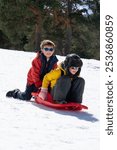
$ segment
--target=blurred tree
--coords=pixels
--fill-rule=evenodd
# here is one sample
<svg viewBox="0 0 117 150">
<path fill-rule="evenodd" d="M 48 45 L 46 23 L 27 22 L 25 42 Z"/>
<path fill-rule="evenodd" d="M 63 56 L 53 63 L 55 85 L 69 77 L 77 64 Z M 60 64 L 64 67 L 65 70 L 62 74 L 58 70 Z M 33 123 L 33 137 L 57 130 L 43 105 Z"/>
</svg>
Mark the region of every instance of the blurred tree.
<svg viewBox="0 0 117 150">
<path fill-rule="evenodd" d="M 8 38 L 0 29 L 0 45 L 2 45 L 1 49 L 2 48 L 6 48 L 10 46 L 10 43 Z"/>
<path fill-rule="evenodd" d="M 99 49 L 99 34 L 100 28 L 99 30 L 100 24 L 100 1 L 98 0 L 42 0 L 0 0 L 0 29 L 4 35 L 8 38 L 10 45 L 8 48 L 23 50 L 38 50 L 41 48 L 39 47 L 41 40 L 48 38 L 52 40 L 57 44 L 56 50 L 57 54 L 64 55 L 73 52 L 78 53 L 80 56 L 88 58 L 94 58 L 99 59 L 100 54 Z"/>
</svg>

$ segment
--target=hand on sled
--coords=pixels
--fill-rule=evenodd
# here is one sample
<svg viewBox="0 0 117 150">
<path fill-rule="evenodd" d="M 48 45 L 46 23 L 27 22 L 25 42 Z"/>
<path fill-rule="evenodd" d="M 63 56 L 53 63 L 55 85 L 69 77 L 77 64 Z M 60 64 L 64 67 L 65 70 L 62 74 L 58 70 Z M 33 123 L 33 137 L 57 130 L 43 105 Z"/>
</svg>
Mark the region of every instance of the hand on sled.
<svg viewBox="0 0 117 150">
<path fill-rule="evenodd" d="M 38 93 L 38 97 L 39 97 L 43 100 L 45 100 L 47 98 L 47 94 L 48 90 L 47 88 L 41 88 L 39 95 Z"/>
</svg>

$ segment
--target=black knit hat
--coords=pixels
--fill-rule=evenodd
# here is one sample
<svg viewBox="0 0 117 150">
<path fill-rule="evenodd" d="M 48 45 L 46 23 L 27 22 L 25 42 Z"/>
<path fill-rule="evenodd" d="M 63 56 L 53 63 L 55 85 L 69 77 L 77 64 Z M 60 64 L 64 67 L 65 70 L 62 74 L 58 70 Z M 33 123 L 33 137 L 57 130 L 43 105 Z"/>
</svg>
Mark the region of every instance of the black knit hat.
<svg viewBox="0 0 117 150">
<path fill-rule="evenodd" d="M 83 64 L 82 60 L 80 58 L 77 54 L 68 54 L 66 57 L 65 61 L 64 59 L 64 67 L 67 68 L 72 67 L 70 66 L 77 67 L 81 68 Z"/>
</svg>

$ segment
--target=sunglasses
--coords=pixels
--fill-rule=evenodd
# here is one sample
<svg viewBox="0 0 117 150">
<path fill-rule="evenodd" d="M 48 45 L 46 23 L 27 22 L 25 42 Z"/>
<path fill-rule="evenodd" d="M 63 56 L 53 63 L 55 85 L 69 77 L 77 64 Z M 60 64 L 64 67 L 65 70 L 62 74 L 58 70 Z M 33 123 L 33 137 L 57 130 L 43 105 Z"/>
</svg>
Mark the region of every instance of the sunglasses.
<svg viewBox="0 0 117 150">
<path fill-rule="evenodd" d="M 74 66 L 70 67 L 70 68 L 78 71 L 79 67 L 72 67 Z"/>
<path fill-rule="evenodd" d="M 48 51 L 53 51 L 55 49 L 51 48 L 43 48 L 43 50 Z"/>
</svg>

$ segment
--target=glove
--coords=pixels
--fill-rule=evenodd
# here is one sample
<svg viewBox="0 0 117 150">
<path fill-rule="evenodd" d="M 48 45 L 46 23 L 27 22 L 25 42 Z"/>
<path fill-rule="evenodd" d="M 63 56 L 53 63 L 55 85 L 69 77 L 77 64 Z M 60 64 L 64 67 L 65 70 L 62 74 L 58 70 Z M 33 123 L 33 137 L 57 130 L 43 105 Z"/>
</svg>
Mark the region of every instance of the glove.
<svg viewBox="0 0 117 150">
<path fill-rule="evenodd" d="M 48 90 L 47 88 L 41 88 L 41 90 L 38 96 L 39 97 L 44 100 L 46 99 Z"/>
</svg>

